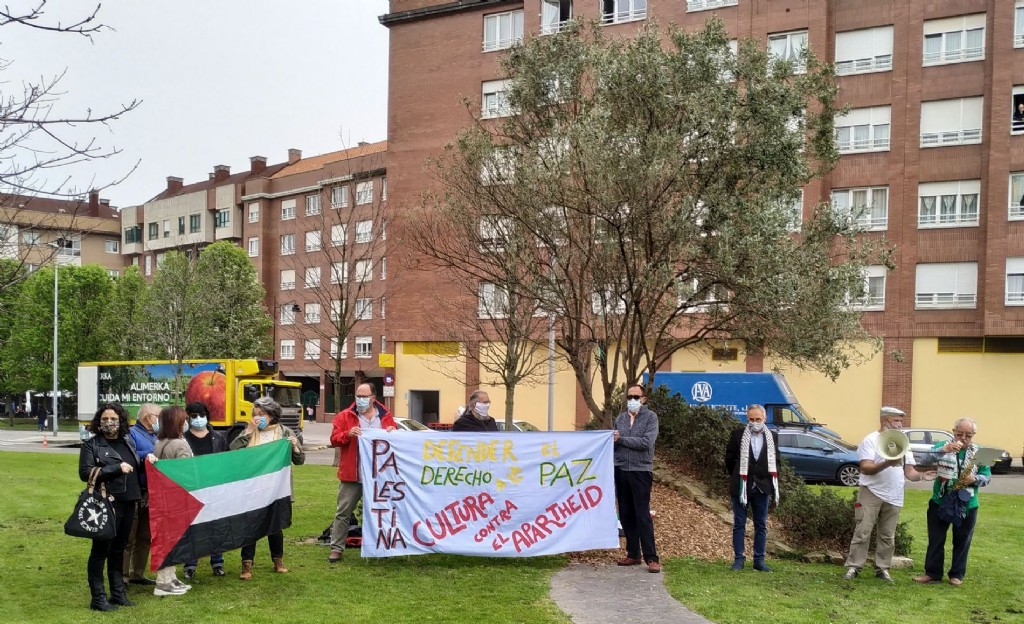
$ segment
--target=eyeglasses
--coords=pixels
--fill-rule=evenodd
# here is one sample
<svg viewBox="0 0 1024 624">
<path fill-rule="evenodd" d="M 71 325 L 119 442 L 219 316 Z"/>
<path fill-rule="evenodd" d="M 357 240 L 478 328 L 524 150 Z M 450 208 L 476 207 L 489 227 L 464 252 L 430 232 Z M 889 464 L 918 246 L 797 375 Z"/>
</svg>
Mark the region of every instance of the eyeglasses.
<svg viewBox="0 0 1024 624">
<path fill-rule="evenodd" d="M 954 435 L 958 437 L 973 438 L 975 434 L 974 432 L 965 432 L 953 431 Z"/>
<path fill-rule="evenodd" d="M 632 400 L 639 400 L 643 398 L 643 396 L 641 395 L 627 395 L 627 399 Z"/>
<path fill-rule="evenodd" d="M 356 398 L 361 398 L 368 399 L 372 398 L 373 395 L 356 395 Z"/>
</svg>

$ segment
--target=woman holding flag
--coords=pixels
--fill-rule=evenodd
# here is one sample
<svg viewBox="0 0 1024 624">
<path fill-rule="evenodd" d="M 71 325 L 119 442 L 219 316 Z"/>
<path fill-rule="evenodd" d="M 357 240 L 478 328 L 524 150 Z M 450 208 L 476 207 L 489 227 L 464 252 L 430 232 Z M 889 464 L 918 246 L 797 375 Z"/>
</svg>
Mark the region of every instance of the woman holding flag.
<svg viewBox="0 0 1024 624">
<path fill-rule="evenodd" d="M 184 436 L 188 426 L 186 412 L 182 407 L 178 406 L 166 407 L 160 412 L 158 438 L 153 451 L 157 460 L 187 458 L 194 456 Z M 157 571 L 157 583 L 154 589 L 154 595 L 161 596 L 183 595 L 192 587 L 180 581 L 176 576 L 175 565 L 162 568 Z"/>
</svg>

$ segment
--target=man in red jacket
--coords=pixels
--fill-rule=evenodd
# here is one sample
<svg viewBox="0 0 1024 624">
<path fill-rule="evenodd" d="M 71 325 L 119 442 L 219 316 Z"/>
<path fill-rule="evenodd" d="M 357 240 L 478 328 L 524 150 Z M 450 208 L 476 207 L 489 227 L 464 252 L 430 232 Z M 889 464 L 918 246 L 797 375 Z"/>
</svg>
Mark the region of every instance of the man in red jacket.
<svg viewBox="0 0 1024 624">
<path fill-rule="evenodd" d="M 356 390 L 355 401 L 350 407 L 336 414 L 332 424 L 331 445 L 340 448 L 338 475 L 340 481 L 336 513 L 331 532 L 331 551 L 328 558 L 329 563 L 337 563 L 342 559 L 351 515 L 362 496 L 358 465 L 358 438 L 364 429 L 382 429 L 386 431 L 396 430 L 396 424 L 391 414 L 384 405 L 376 401 L 375 391 L 370 383 L 359 384 Z"/>
</svg>

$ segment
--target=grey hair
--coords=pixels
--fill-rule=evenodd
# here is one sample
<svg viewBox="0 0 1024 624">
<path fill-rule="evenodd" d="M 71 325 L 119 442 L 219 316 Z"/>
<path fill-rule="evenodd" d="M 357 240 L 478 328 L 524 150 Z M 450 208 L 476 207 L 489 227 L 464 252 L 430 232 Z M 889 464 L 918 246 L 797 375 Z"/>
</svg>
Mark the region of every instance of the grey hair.
<svg viewBox="0 0 1024 624">
<path fill-rule="evenodd" d="M 765 408 L 759 404 L 749 404 L 746 410 L 747 412 L 754 411 L 759 411 L 763 415 L 767 416 Z"/>
<path fill-rule="evenodd" d="M 154 403 L 142 403 L 139 407 L 136 414 L 143 414 L 147 412 L 151 413 L 158 418 L 160 412 L 162 408 L 158 405 Z"/>
<path fill-rule="evenodd" d="M 279 403 L 269 397 L 262 397 L 253 402 L 254 407 L 258 407 L 268 414 L 270 418 L 269 424 L 276 424 L 280 419 L 282 415 L 282 409 Z"/>
<path fill-rule="evenodd" d="M 971 424 L 972 428 L 976 433 L 977 429 L 977 424 L 975 420 L 967 417 L 962 417 L 955 420 L 953 427 L 954 429 L 958 428 L 961 424 L 967 423 Z"/>
<path fill-rule="evenodd" d="M 471 411 L 479 399 L 480 395 L 486 394 L 486 391 L 478 389 L 473 392 L 469 397 L 466 408 L 467 411 Z"/>
</svg>

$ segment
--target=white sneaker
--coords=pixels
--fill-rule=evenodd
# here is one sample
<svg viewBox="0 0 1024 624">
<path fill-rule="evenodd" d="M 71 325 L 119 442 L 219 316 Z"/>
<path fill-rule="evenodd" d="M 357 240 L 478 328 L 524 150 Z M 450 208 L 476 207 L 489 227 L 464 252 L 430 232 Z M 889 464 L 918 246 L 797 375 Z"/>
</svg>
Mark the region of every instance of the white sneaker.
<svg viewBox="0 0 1024 624">
<path fill-rule="evenodd" d="M 181 588 L 185 591 L 192 589 L 191 585 L 183 583 L 183 582 L 176 578 L 171 580 L 171 584 L 176 587 Z"/>
<path fill-rule="evenodd" d="M 159 597 L 162 596 L 184 595 L 188 590 L 183 587 L 179 587 L 172 582 L 165 584 L 158 583 L 154 589 L 154 595 Z"/>
</svg>

